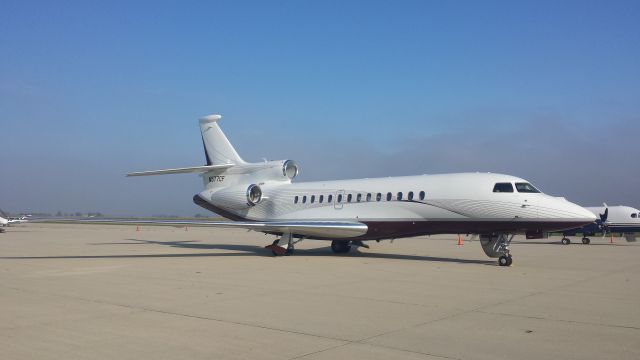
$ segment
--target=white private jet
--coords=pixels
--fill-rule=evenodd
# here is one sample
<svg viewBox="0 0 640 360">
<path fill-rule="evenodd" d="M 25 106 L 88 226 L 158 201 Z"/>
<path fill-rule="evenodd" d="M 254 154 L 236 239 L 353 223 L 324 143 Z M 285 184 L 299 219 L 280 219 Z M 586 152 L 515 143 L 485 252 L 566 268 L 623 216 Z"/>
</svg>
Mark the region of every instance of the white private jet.
<svg viewBox="0 0 640 360">
<path fill-rule="evenodd" d="M 240 157 L 218 125 L 221 115 L 209 115 L 198 120 L 208 165 L 201 166 L 130 173 L 126 176 L 139 176 L 187 173 L 201 173 L 205 189 L 192 199 L 198 205 L 229 219 L 233 222 L 185 221 L 129 221 L 141 224 L 196 225 L 243 228 L 279 236 L 268 248 L 276 255 L 293 253 L 294 244 L 304 239 L 331 240 L 331 249 L 337 253 L 346 253 L 354 246 L 366 246 L 363 241 L 389 239 L 435 234 L 479 234 L 482 248 L 489 257 L 498 258 L 500 266 L 509 266 L 512 262 L 509 246 L 514 234 L 526 234 L 528 238 L 540 238 L 547 232 L 575 228 L 595 221 L 594 214 L 564 199 L 543 194 L 527 181 L 514 176 L 486 173 L 469 173 L 411 176 L 348 180 L 292 183 L 299 171 L 295 161 L 288 160 L 247 163 Z"/>
<path fill-rule="evenodd" d="M 8 219 L 4 218 L 5 217 L 0 216 L 0 233 L 4 233 L 5 231 L 4 227 L 7 226 L 8 226 Z"/>
<path fill-rule="evenodd" d="M 31 215 L 21 216 L 16 218 L 14 217 L 9 217 L 4 211 L 0 210 L 0 226 L 10 226 L 24 223 L 28 222 Z"/>
</svg>

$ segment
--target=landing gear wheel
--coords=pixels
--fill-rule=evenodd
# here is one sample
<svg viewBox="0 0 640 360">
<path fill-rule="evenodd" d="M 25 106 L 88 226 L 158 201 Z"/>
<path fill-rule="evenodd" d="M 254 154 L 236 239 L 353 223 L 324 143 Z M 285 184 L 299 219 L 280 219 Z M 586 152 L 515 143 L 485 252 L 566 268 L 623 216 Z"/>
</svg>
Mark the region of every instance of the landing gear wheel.
<svg viewBox="0 0 640 360">
<path fill-rule="evenodd" d="M 501 257 L 500 255 L 498 262 L 500 266 L 511 266 L 513 261 L 511 255 L 502 255 Z"/>
<path fill-rule="evenodd" d="M 582 239 L 582 243 L 586 245 L 590 244 L 590 239 L 586 237 L 585 237 L 583 238 Z"/>
<path fill-rule="evenodd" d="M 350 242 L 348 241 L 337 241 L 333 240 L 331 244 L 331 249 L 332 249 L 334 253 L 346 253 L 350 251 L 351 247 Z"/>
<path fill-rule="evenodd" d="M 561 241 L 561 243 L 564 245 L 569 245 L 570 243 L 570 239 L 569 239 L 565 237 L 565 239 L 564 237 Z"/>
<path fill-rule="evenodd" d="M 267 247 L 267 248 L 271 248 L 271 251 L 274 256 L 280 256 L 284 254 L 286 254 L 282 252 L 282 248 L 278 245 L 280 240 L 281 239 L 277 239 L 273 241 L 272 245 Z"/>
</svg>

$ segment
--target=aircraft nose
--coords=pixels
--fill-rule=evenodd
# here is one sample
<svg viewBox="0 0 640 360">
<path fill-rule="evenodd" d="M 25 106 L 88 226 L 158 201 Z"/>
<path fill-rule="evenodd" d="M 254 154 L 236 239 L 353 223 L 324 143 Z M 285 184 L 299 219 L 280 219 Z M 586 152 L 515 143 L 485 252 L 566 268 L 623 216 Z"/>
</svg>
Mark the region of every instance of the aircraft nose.
<svg viewBox="0 0 640 360">
<path fill-rule="evenodd" d="M 571 202 L 572 207 L 571 212 L 575 214 L 576 219 L 585 221 L 586 222 L 592 222 L 596 221 L 597 218 L 595 214 L 588 210 L 576 204 L 572 203 Z"/>
</svg>

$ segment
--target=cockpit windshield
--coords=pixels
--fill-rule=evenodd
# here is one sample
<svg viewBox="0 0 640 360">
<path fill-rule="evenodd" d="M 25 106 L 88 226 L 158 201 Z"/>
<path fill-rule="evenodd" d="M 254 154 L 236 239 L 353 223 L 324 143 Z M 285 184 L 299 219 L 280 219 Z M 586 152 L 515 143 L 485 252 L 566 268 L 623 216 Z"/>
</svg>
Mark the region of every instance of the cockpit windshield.
<svg viewBox="0 0 640 360">
<path fill-rule="evenodd" d="M 541 192 L 532 185 L 528 183 L 515 183 L 516 188 L 519 193 L 539 193 Z"/>
</svg>

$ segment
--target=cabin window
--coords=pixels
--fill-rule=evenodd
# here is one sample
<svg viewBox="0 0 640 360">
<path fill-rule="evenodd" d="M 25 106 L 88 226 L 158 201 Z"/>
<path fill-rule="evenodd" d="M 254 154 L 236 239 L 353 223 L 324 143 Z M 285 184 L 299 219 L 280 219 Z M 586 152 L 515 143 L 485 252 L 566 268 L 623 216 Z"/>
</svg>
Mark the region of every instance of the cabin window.
<svg viewBox="0 0 640 360">
<path fill-rule="evenodd" d="M 307 199 L 307 196 L 303 196 L 302 201 L 302 203 L 306 203 Z"/>
<path fill-rule="evenodd" d="M 493 192 L 496 193 L 505 193 L 503 192 L 512 193 L 513 191 L 513 187 L 511 183 L 496 183 L 493 189 Z"/>
<path fill-rule="evenodd" d="M 377 202 L 381 201 L 382 197 L 382 194 L 381 193 L 377 193 L 376 196 L 376 201 L 379 201 Z"/>
<path fill-rule="evenodd" d="M 386 198 L 387 201 L 391 201 L 392 197 L 392 193 L 390 192 L 388 192 Z"/>
<path fill-rule="evenodd" d="M 421 201 L 425 199 L 425 193 L 424 191 L 420 191 L 419 196 L 419 198 Z"/>
<path fill-rule="evenodd" d="M 343 196 L 342 194 L 338 194 L 337 198 L 337 202 L 340 203 L 342 202 Z"/>
<path fill-rule="evenodd" d="M 327 202 L 330 203 L 332 202 L 333 198 L 333 196 L 332 195 L 328 195 L 328 199 Z"/>
<path fill-rule="evenodd" d="M 413 200 L 414 194 L 413 192 L 409 192 L 408 195 L 408 200 L 411 201 Z"/>
<path fill-rule="evenodd" d="M 315 195 L 312 195 L 310 198 L 310 203 L 312 203 L 312 205 L 315 201 Z"/>
<path fill-rule="evenodd" d="M 539 193 L 541 192 L 532 185 L 528 183 L 515 183 L 516 188 L 518 192 L 523 193 Z"/>
<path fill-rule="evenodd" d="M 633 218 L 637 218 L 637 214 L 636 213 L 632 213 L 634 214 L 631 214 L 632 219 Z"/>
<path fill-rule="evenodd" d="M 352 194 L 348 194 L 347 197 L 347 202 L 351 202 L 352 200 Z"/>
<path fill-rule="evenodd" d="M 372 197 L 372 194 L 371 193 L 367 193 L 366 200 L 368 202 L 370 202 Z"/>
<path fill-rule="evenodd" d="M 295 196 L 294 199 L 294 204 L 297 204 L 299 200 L 299 196 Z"/>
<path fill-rule="evenodd" d="M 403 196 L 403 193 L 402 192 L 398 192 L 397 195 L 397 200 L 402 200 Z"/>
<path fill-rule="evenodd" d="M 357 202 L 361 202 L 362 198 L 362 194 L 358 193 L 356 198 L 357 200 Z"/>
<path fill-rule="evenodd" d="M 325 196 L 321 195 L 319 197 L 319 203 L 323 203 L 324 197 Z"/>
</svg>

